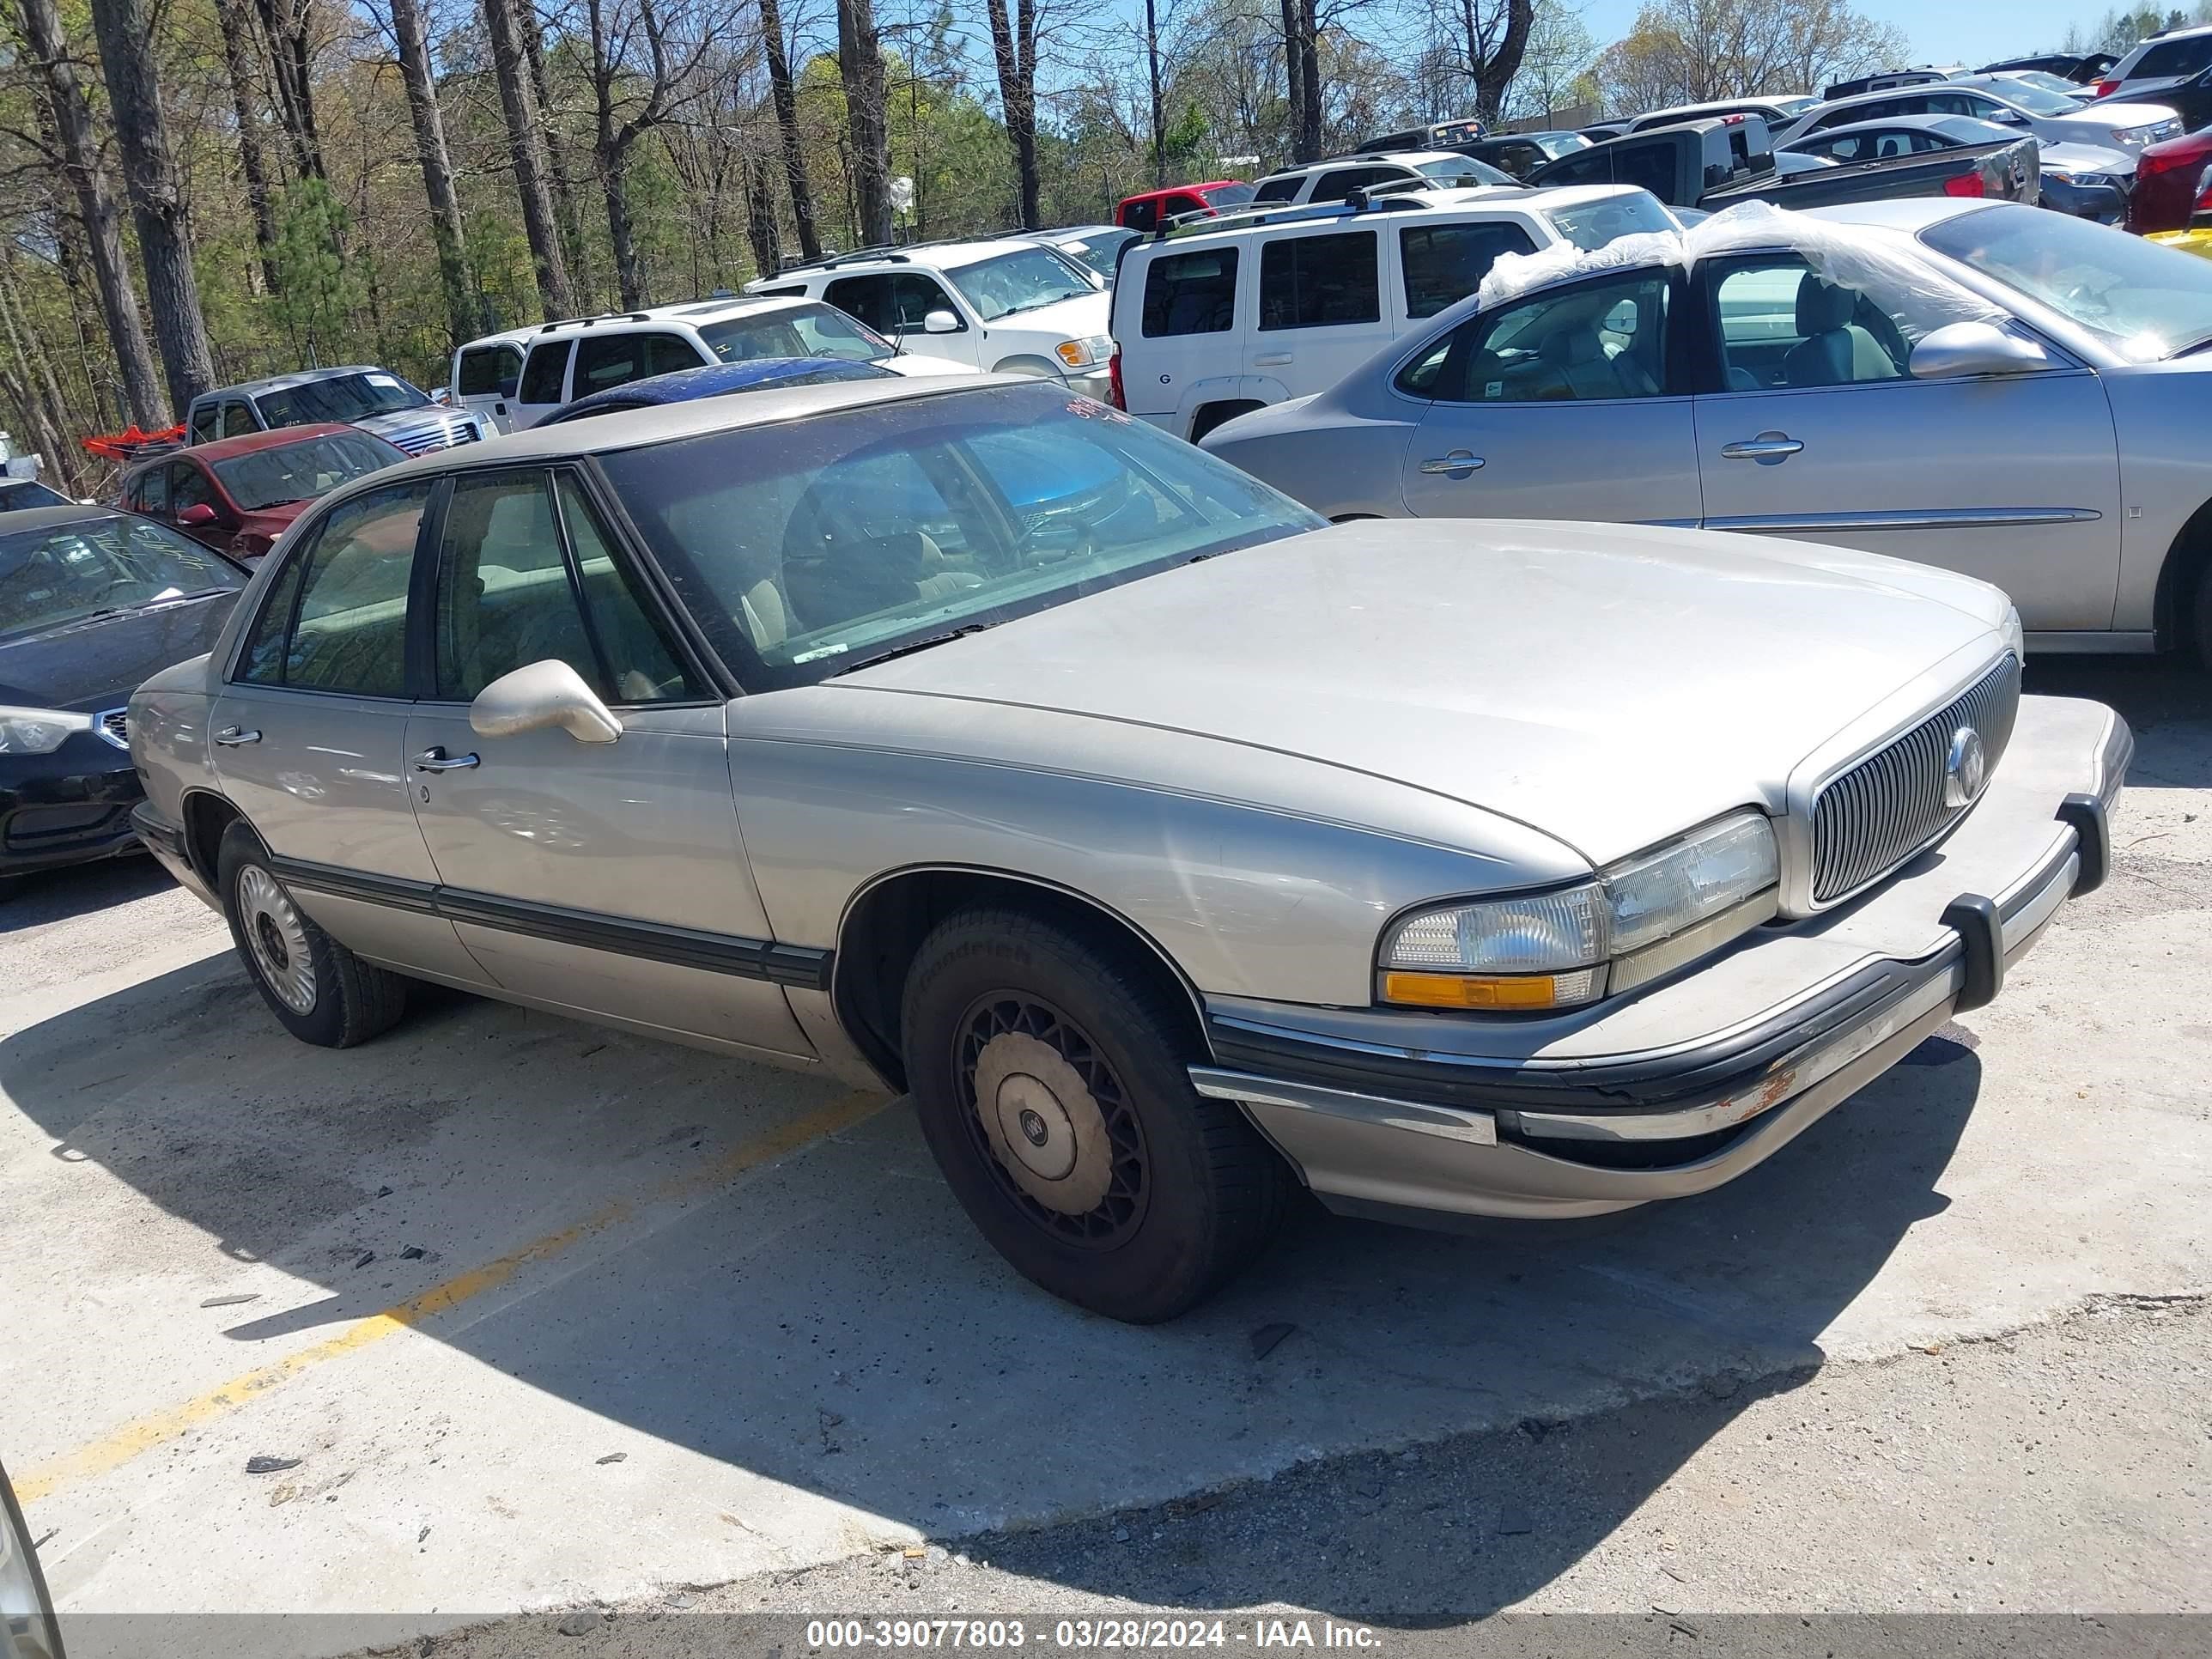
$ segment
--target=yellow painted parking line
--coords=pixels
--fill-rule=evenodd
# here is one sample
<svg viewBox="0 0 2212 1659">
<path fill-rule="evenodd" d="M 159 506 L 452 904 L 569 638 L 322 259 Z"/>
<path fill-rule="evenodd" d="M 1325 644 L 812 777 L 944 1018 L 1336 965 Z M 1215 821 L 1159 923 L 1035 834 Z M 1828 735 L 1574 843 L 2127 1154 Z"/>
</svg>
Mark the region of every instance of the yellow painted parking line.
<svg viewBox="0 0 2212 1659">
<path fill-rule="evenodd" d="M 14 1481 L 20 1503 L 33 1504 L 66 1484 L 110 1472 L 161 1443 L 222 1417 L 319 1364 L 349 1354 L 435 1318 L 506 1284 L 525 1267 L 557 1257 L 577 1244 L 617 1226 L 644 1207 L 695 1197 L 720 1187 L 738 1176 L 865 1120 L 890 1103 L 879 1091 L 857 1091 L 817 1109 L 636 1196 L 612 1200 L 568 1225 L 547 1233 L 490 1261 L 456 1274 L 407 1301 L 361 1320 L 339 1334 L 230 1380 L 189 1400 L 125 1424 L 99 1439 L 31 1469 Z"/>
</svg>

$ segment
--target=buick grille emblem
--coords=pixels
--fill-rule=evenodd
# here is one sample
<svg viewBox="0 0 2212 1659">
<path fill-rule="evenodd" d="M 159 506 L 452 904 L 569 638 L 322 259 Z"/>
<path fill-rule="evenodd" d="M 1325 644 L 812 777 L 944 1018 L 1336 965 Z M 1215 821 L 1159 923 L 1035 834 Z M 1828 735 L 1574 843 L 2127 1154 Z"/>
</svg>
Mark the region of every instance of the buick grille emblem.
<svg viewBox="0 0 2212 1659">
<path fill-rule="evenodd" d="M 1944 779 L 1944 801 L 1947 807 L 1955 810 L 1968 806 L 1977 799 L 1985 782 L 1987 763 L 1984 748 L 1978 733 L 1972 726 L 1961 726 L 1954 732 L 1946 757 Z"/>
</svg>

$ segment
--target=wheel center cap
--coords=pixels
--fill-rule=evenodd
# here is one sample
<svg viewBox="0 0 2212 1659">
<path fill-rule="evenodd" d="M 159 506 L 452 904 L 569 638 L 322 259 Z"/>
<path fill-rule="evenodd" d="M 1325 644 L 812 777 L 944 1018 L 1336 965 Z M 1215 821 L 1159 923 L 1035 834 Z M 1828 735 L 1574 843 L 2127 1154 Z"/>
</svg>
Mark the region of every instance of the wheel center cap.
<svg viewBox="0 0 2212 1659">
<path fill-rule="evenodd" d="M 1028 1073 L 1015 1073 L 1006 1077 L 1000 1085 L 994 1103 L 1006 1144 L 1019 1161 L 1032 1173 L 1047 1181 L 1060 1181 L 1075 1167 L 1078 1149 L 1073 1128 L 1065 1109 L 1046 1083 Z"/>
</svg>

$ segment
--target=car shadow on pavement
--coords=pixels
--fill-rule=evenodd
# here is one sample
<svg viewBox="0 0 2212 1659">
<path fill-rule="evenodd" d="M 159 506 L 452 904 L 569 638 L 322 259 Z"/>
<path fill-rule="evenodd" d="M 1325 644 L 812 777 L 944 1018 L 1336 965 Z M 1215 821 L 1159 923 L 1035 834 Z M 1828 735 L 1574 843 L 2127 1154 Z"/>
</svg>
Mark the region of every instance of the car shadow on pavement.
<svg viewBox="0 0 2212 1659">
<path fill-rule="evenodd" d="M 17 877 L 0 878 L 0 934 L 79 917 L 175 886 L 175 881 L 152 858 L 137 855 L 126 855 Z"/>
<path fill-rule="evenodd" d="M 1316 1553 L 1246 1553 L 1232 1572 L 1197 1556 L 1160 1581 L 1112 1550 L 1055 1563 L 1051 1576 L 1070 1588 L 1218 1607 L 1279 1599 L 1370 1622 L 1463 1616 L 1532 1595 L 1617 1528 L 1741 1404 L 1823 1364 L 1823 1334 L 1869 1291 L 1911 1230 L 1947 1206 L 1939 1183 L 1975 1101 L 1981 1070 L 1966 1046 L 1935 1042 L 1744 1178 L 1711 1194 L 1567 1228 L 1499 1224 L 1455 1237 L 1303 1213 L 1256 1269 L 1194 1314 L 1164 1328 L 1124 1328 L 1059 1304 L 1016 1277 L 981 1243 L 937 1178 L 903 1103 L 680 1206 L 634 1205 L 561 1267 L 466 1317 L 425 1320 L 419 1331 L 516 1382 L 510 1424 L 474 1401 L 469 1432 L 492 1443 L 507 1432 L 552 1503 L 586 1506 L 604 1468 L 544 1466 L 540 1446 L 574 1434 L 566 1406 L 716 1462 L 727 1482 L 692 1524 L 774 1538 L 812 1497 L 947 1539 L 1173 1499 L 1328 1455 L 1523 1425 L 1530 1456 L 1566 1458 L 1576 1439 L 1562 1425 L 1681 1389 L 1716 1403 L 1565 1486 L 1540 1470 L 1458 1492 L 1435 1515 L 1441 1557 L 1426 1578 L 1358 1549 L 1361 1516 L 1388 1503 L 1388 1484 L 1314 1509 Z M 269 1300 L 200 1314 L 240 1370 L 398 1302 L 688 1168 L 703 1168 L 839 1092 L 831 1085 L 470 998 L 429 993 L 399 1030 L 357 1050 L 314 1051 L 283 1035 L 230 959 L 218 957 L 78 1007 L 0 1040 L 0 1092 L 54 1139 L 53 1182 L 90 1160 L 185 1225 L 142 1230 L 161 1257 L 137 1269 L 133 1297 L 173 1273 L 172 1318 L 241 1274 Z M 111 1250 L 110 1242 L 46 1238 L 46 1250 Z M 24 1205 L 70 1212 L 31 1182 Z"/>
<path fill-rule="evenodd" d="M 2130 788 L 2195 788 L 2212 787 L 2212 672 L 2187 655 L 2171 654 L 2160 657 L 2044 657 L 2032 660 L 2024 677 L 2024 690 L 2030 695 L 2085 697 L 2111 704 L 2128 721 L 2137 743 L 2136 757 L 2129 780 Z"/>
</svg>

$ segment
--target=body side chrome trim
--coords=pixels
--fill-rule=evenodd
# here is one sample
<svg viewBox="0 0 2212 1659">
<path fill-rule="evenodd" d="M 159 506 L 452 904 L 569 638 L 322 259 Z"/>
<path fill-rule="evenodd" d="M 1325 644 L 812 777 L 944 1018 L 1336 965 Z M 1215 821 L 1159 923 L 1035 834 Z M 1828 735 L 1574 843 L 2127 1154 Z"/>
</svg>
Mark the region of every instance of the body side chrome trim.
<svg viewBox="0 0 2212 1659">
<path fill-rule="evenodd" d="M 1790 534 L 1830 532 L 1834 532 L 2033 526 L 2097 521 L 2103 516 L 2096 508 L 2058 507 L 2021 507 L 1740 515 L 1705 518 L 1702 527 L 1711 530 Z"/>
<path fill-rule="evenodd" d="M 376 876 L 289 858 L 271 857 L 273 870 L 288 885 L 469 924 L 623 955 L 802 988 L 827 989 L 835 963 L 832 952 L 769 940 L 748 939 L 523 901 L 437 884 Z"/>
</svg>

